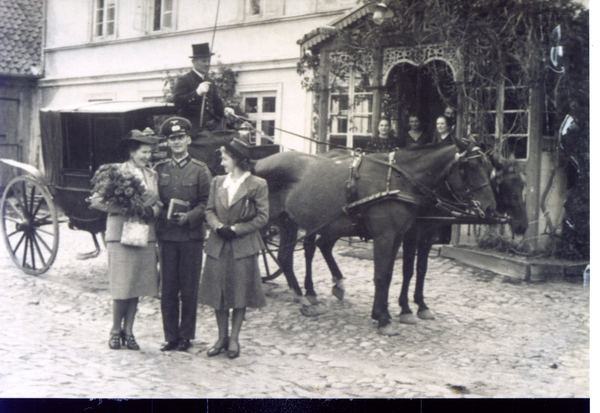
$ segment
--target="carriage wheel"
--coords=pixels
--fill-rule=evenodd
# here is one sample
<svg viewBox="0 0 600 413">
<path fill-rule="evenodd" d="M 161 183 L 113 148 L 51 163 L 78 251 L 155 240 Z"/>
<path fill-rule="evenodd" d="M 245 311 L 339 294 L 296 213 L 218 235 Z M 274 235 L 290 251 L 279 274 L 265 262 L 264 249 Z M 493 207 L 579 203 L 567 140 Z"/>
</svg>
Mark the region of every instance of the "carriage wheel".
<svg viewBox="0 0 600 413">
<path fill-rule="evenodd" d="M 264 240 L 265 248 L 262 252 L 262 266 L 264 267 L 264 271 L 267 275 L 261 278 L 263 283 L 272 280 L 276 278 L 283 273 L 283 271 L 280 266 L 274 253 L 269 246 L 273 241 L 269 240 L 267 236 L 262 240 Z M 273 272 L 270 272 L 275 269 L 277 269 Z"/>
<path fill-rule="evenodd" d="M 55 260 L 59 243 L 59 232 L 57 212 L 52 198 L 47 188 L 34 178 L 27 176 L 19 176 L 9 182 L 4 193 L 1 206 L 2 230 L 6 247 L 12 259 L 18 267 L 28 274 L 39 275 L 48 270 Z"/>
</svg>

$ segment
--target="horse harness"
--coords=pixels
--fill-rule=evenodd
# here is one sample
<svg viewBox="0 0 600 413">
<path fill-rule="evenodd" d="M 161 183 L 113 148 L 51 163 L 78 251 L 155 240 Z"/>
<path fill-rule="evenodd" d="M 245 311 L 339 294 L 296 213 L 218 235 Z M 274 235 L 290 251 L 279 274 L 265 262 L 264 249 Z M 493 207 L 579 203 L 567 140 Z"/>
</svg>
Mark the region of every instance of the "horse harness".
<svg viewBox="0 0 600 413">
<path fill-rule="evenodd" d="M 395 152 L 388 153 L 388 163 L 372 157 L 367 158 L 371 161 L 388 167 L 386 182 L 386 190 L 371 195 L 364 198 L 358 199 L 358 191 L 357 182 L 360 178 L 359 169 L 362 164 L 364 154 L 360 149 L 352 150 L 353 159 L 349 167 L 349 177 L 346 183 L 346 192 L 347 202 L 342 211 L 350 217 L 357 235 L 364 241 L 372 239 L 364 221 L 365 207 L 370 204 L 387 200 L 393 200 L 410 203 L 419 206 L 433 205 L 451 215 L 451 218 L 445 217 L 440 219 L 461 219 L 472 220 L 478 218 L 474 214 L 464 211 L 469 205 L 461 201 L 456 202 L 448 201 L 404 171 L 396 164 Z M 416 187 L 420 188 L 427 196 L 403 192 L 399 189 L 391 190 L 391 181 L 392 171 L 396 171 L 404 176 Z M 339 217 L 338 215 L 314 228 L 303 236 L 295 240 L 292 245 L 302 241 L 315 234 Z M 461 153 L 457 153 L 455 159 L 442 171 L 442 175 L 447 175 L 454 164 L 483 155 L 479 154 L 473 157 L 466 157 L 467 151 Z M 467 191 L 468 195 L 489 184 L 488 183 Z M 471 198 L 474 207 L 478 210 L 478 202 Z M 484 213 L 479 208 L 480 216 Z"/>
<path fill-rule="evenodd" d="M 352 151 L 353 160 L 349 167 L 349 177 L 346 184 L 347 205 L 342 209 L 352 219 L 353 225 L 359 237 L 364 240 L 372 239 L 364 222 L 364 213 L 366 205 L 387 200 L 393 200 L 410 203 L 419 206 L 434 206 L 451 215 L 452 218 L 461 218 L 472 219 L 475 215 L 466 211 L 468 204 L 455 197 L 457 202 L 448 201 L 404 171 L 397 165 L 394 152 L 388 153 L 388 163 L 375 158 L 367 158 L 371 161 L 388 167 L 385 191 L 381 191 L 364 198 L 358 199 L 357 182 L 360 178 L 359 171 L 364 155 L 360 149 Z M 425 196 L 404 192 L 399 189 L 391 190 L 391 181 L 392 171 L 396 171 L 405 177 L 416 187 L 427 194 Z M 443 177 L 448 175 L 452 167 L 457 163 L 483 155 L 479 154 L 472 157 L 466 157 L 467 151 L 461 153 L 457 153 L 455 158 L 442 172 Z M 470 197 L 470 201 L 480 217 L 486 215 L 480 208 L 479 202 L 472 198 L 472 193 L 490 184 L 486 183 L 474 189 L 467 189 L 467 193 Z"/>
</svg>

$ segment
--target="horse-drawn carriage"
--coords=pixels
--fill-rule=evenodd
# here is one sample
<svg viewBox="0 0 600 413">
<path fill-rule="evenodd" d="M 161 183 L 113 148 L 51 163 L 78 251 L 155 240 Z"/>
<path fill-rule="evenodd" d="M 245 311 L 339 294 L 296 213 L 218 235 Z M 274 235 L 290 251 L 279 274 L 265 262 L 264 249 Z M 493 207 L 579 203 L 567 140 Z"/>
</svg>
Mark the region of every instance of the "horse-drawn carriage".
<svg viewBox="0 0 600 413">
<path fill-rule="evenodd" d="M 405 234 L 417 220 L 425 218 L 419 211 L 425 205 L 441 206 L 451 213 L 441 220 L 474 222 L 483 217 L 489 218 L 496 206 L 500 206 L 504 197 L 514 197 L 512 204 L 505 205 L 505 212 L 526 224 L 522 194 L 522 180 L 513 172 L 506 172 L 502 182 L 490 176 L 493 166 L 484 152 L 472 142 L 457 140 L 454 145 L 368 156 L 347 152 L 337 156 L 322 156 L 280 151 L 279 144 L 256 148 L 256 173 L 269 182 L 271 224 L 279 228 L 278 271 L 263 278 L 271 279 L 283 272 L 291 289 L 301 296 L 301 291 L 293 271 L 292 258 L 299 228 L 306 230 L 305 240 L 313 243 L 307 254 L 306 295 L 314 295 L 310 270 L 315 237 L 319 236 L 321 249 L 334 277 L 334 289 L 343 290 L 342 275 L 331 255 L 333 244 L 342 236 L 364 236 L 361 224 L 373 240 L 375 252 L 375 293 L 372 317 L 379 321 L 379 330 L 384 334 L 393 334 L 388 309 L 388 292 L 396 254 Z M 71 228 L 89 231 L 92 235 L 97 249 L 88 256 L 98 255 L 99 247 L 96 235 L 105 229 L 106 215 L 89 208 L 85 199 L 90 195 L 90 180 L 99 165 L 120 161 L 116 143 L 130 130 L 151 127 L 156 131 L 161 123 L 175 112 L 172 105 L 154 103 L 113 102 L 92 105 L 70 110 L 43 110 L 41 114 L 43 155 L 46 175 L 32 166 L 9 160 L 1 161 L 29 174 L 15 177 L 5 188 L 1 206 L 2 231 L 10 256 L 18 267 L 28 274 L 43 274 L 55 260 L 59 242 L 59 214 L 56 205 L 60 206 Z M 225 141 L 239 135 L 238 131 L 222 130 L 193 141 L 189 149 L 191 155 L 205 162 L 214 172 L 219 164 L 214 153 Z M 418 288 L 415 297 L 422 316 L 427 309 L 422 299 L 424 272 L 418 267 Z M 404 313 L 408 311 L 406 291 L 413 270 L 404 280 L 400 302 Z M 168 156 L 166 147 L 162 146 L 154 153 L 155 160 Z M 452 198 L 460 200 L 458 209 L 454 209 Z M 512 182 L 503 192 L 502 183 Z M 476 211 L 475 215 L 467 215 L 466 209 Z M 524 232 L 524 224 L 519 224 L 519 233 Z M 428 215 L 428 222 L 440 221 Z"/>
<path fill-rule="evenodd" d="M 70 229 L 87 230 L 92 235 L 96 250 L 83 256 L 96 256 L 100 250 L 97 235 L 106 229 L 106 213 L 90 208 L 86 200 L 90 194 L 92 175 L 103 164 L 124 161 L 118 149 L 118 142 L 132 129 L 144 130 L 147 126 L 156 131 L 165 119 L 176 114 L 172 104 L 145 102 L 103 102 L 70 109 L 45 109 L 40 112 L 42 151 L 45 173 L 30 165 L 7 159 L 2 159 L 3 167 L 13 167 L 24 174 L 18 175 L 7 184 L 3 194 L 1 208 L 2 232 L 7 250 L 15 264 L 27 274 L 38 275 L 48 270 L 55 260 L 59 244 L 59 222 L 68 219 Z M 213 171 L 219 165 L 214 152 L 226 140 L 238 134 L 232 130 L 216 131 L 191 144 L 190 154 L 206 162 Z M 258 158 L 280 151 L 279 145 L 269 145 L 263 148 L 257 147 L 255 153 Z M 159 145 L 153 153 L 152 162 L 169 156 L 166 145 Z"/>
</svg>

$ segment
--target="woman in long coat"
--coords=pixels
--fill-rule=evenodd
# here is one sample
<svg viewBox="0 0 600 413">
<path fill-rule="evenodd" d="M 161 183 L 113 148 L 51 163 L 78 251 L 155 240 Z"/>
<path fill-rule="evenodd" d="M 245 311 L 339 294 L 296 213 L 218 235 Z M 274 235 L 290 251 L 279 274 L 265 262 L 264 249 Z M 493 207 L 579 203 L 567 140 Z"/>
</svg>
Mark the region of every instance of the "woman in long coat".
<svg viewBox="0 0 600 413">
<path fill-rule="evenodd" d="M 250 152 L 248 147 L 242 140 L 234 139 L 231 143 L 221 148 L 222 158 L 221 163 L 228 175 L 215 177 L 212 182 L 205 216 L 211 232 L 205 246 L 207 258 L 200 284 L 199 302 L 214 307 L 218 329 L 218 339 L 214 346 L 208 350 L 208 356 L 216 356 L 226 349 L 228 358 L 236 358 L 240 355 L 239 335 L 247 307 L 259 308 L 266 305 L 258 263 L 258 254 L 264 247 L 259 231 L 268 221 L 268 186 L 264 179 L 251 174 Z M 229 309 L 232 309 L 232 327 L 229 335 Z"/>
<path fill-rule="evenodd" d="M 91 198 L 91 207 L 108 213 L 107 226 L 105 237 L 108 253 L 108 270 L 111 295 L 113 299 L 113 325 L 110 332 L 109 347 L 113 349 L 120 349 L 122 345 L 128 349 L 140 350 L 132 332 L 139 296 L 157 296 L 159 281 L 157 268 L 156 237 L 153 219 L 163 207 L 158 196 L 158 177 L 156 172 L 146 166 L 151 156 L 152 147 L 159 139 L 134 129 L 119 144 L 130 158 L 119 166 L 120 171 L 138 177 L 146 190 L 143 196 L 144 205 L 142 217 L 149 226 L 148 243 L 146 247 L 131 246 L 120 243 L 123 225 L 130 217 L 120 207 L 106 202 L 95 193 Z"/>
</svg>

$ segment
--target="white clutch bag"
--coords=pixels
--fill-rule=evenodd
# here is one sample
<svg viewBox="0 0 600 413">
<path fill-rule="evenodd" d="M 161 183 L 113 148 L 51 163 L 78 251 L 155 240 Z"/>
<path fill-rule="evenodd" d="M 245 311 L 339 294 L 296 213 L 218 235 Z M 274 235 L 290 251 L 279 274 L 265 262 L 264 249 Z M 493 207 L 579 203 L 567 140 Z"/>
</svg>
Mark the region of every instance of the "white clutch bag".
<svg viewBox="0 0 600 413">
<path fill-rule="evenodd" d="M 131 221 L 133 220 L 131 218 L 123 223 L 122 233 L 120 242 L 125 245 L 143 247 L 147 246 L 148 242 L 149 234 L 149 225 L 143 223 Z"/>
</svg>

